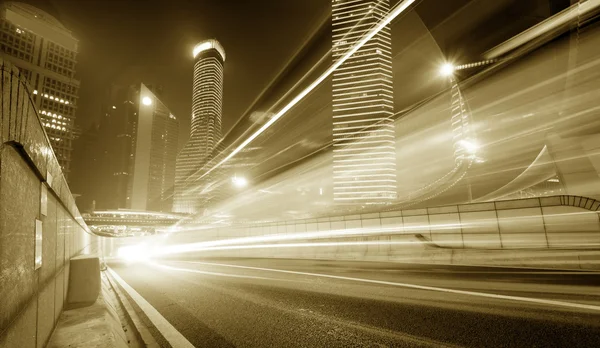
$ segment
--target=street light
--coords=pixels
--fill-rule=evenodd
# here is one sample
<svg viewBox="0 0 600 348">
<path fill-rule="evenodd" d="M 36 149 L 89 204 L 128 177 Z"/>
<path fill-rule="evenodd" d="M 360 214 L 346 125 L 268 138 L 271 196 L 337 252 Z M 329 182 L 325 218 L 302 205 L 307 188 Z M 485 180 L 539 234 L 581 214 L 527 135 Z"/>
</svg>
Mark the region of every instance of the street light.
<svg viewBox="0 0 600 348">
<path fill-rule="evenodd" d="M 146 96 L 144 98 L 143 96 L 142 102 L 143 104 L 148 106 L 152 104 L 152 99 L 150 97 Z"/>
<path fill-rule="evenodd" d="M 473 141 L 469 140 L 460 140 L 459 143 L 463 149 L 467 152 L 472 155 L 475 155 L 477 152 L 479 148 L 479 145 Z"/>
<path fill-rule="evenodd" d="M 231 179 L 233 184 L 233 185 L 237 187 L 238 188 L 243 188 L 247 186 L 248 182 L 246 178 L 242 177 L 235 176 Z"/>
<path fill-rule="evenodd" d="M 440 69 L 440 74 L 445 77 L 448 77 L 453 76 L 454 72 L 455 72 L 456 68 L 453 64 L 449 63 L 446 63 L 442 65 Z"/>
</svg>

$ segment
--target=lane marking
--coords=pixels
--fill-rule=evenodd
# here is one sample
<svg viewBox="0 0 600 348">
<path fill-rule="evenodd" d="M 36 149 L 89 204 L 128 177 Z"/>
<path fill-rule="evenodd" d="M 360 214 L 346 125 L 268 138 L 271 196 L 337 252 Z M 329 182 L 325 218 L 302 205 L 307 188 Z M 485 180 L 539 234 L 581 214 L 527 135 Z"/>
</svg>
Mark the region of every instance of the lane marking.
<svg viewBox="0 0 600 348">
<path fill-rule="evenodd" d="M 136 291 L 128 284 L 113 270 L 109 267 L 106 267 L 110 274 L 136 303 L 162 335 L 172 347 L 193 348 L 195 347 L 173 326 L 148 302 Z"/>
<path fill-rule="evenodd" d="M 156 267 L 165 269 L 170 270 L 185 272 L 202 274 L 209 275 L 228 277 L 239 278 L 256 279 L 267 280 L 278 280 L 280 279 L 266 277 L 254 276 L 247 276 L 241 275 L 231 274 L 216 272 L 202 271 L 194 269 L 174 267 L 156 263 L 154 262 L 150 262 L 149 265 Z"/>
<path fill-rule="evenodd" d="M 507 300 L 540 304 L 597 311 L 600 311 L 600 306 L 569 302 L 517 296 L 506 295 L 453 289 L 412 284 L 359 278 L 339 276 L 325 274 L 293 271 L 265 268 L 205 262 L 197 261 L 173 261 L 178 262 L 207 265 L 256 270 L 292 274 L 318 277 L 352 281 L 375 284 L 388 285 L 415 289 L 449 293 L 474 296 L 488 298 Z"/>
</svg>

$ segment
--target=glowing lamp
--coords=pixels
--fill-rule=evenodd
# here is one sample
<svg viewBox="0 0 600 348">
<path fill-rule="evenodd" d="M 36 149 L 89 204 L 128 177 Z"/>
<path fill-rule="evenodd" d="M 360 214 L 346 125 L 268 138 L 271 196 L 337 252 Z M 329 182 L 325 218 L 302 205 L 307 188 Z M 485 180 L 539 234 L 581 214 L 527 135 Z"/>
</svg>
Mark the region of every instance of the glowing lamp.
<svg viewBox="0 0 600 348">
<path fill-rule="evenodd" d="M 453 64 L 449 63 L 444 63 L 440 69 L 440 74 L 445 77 L 449 77 L 453 75 L 455 71 L 455 67 Z"/>
</svg>

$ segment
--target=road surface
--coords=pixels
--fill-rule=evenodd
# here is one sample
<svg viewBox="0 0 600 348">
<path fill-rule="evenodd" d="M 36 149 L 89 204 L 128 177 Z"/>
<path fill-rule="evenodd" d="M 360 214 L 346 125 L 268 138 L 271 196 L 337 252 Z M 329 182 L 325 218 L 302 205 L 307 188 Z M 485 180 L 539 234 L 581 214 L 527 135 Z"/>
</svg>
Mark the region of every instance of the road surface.
<svg viewBox="0 0 600 348">
<path fill-rule="evenodd" d="M 497 347 L 600 347 L 600 273 L 553 271 L 484 267 L 471 267 L 338 261 L 250 259 L 212 259 L 185 261 L 165 261 L 133 264 L 113 263 L 110 267 L 149 303 L 195 347 L 427 347 L 436 346 Z"/>
</svg>

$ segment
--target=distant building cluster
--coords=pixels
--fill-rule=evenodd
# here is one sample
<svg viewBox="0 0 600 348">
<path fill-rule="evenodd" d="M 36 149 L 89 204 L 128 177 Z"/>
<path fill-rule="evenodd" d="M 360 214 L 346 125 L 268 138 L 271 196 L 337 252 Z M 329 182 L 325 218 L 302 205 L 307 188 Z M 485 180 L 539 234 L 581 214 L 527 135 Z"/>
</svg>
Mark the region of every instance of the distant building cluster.
<svg viewBox="0 0 600 348">
<path fill-rule="evenodd" d="M 75 120 L 80 82 L 75 78 L 78 48 L 78 40 L 54 17 L 32 6 L 17 2 L 7 2 L 0 5 L 0 53 L 4 59 L 10 61 L 19 68 L 22 76 L 30 84 L 33 99 L 65 177 L 68 181 L 71 169 L 73 142 L 78 133 L 75 127 Z"/>
<path fill-rule="evenodd" d="M 75 150 L 84 152 L 83 158 L 93 180 L 92 184 L 85 188 L 84 196 L 93 197 L 96 202 L 91 210 L 102 209 L 132 209 L 138 211 L 153 211 L 170 212 L 172 208 L 175 177 L 175 162 L 179 137 L 179 122 L 161 99 L 163 90 L 161 86 L 140 83 L 125 86 L 113 85 L 105 97 L 102 115 L 98 123 L 83 133 L 84 142 Z"/>
<path fill-rule="evenodd" d="M 34 100 L 57 157 L 67 178 L 70 170 L 74 139 L 81 132 L 78 149 L 86 173 L 90 173 L 90 182 L 82 190 L 83 210 L 120 209 L 201 214 L 222 197 L 224 171 L 231 172 L 251 161 L 248 154 L 252 149 L 241 151 L 240 156 L 218 168 L 214 166 L 223 150 L 222 120 L 225 49 L 216 39 L 199 42 L 193 50 L 194 63 L 193 70 L 191 129 L 189 139 L 178 154 L 179 122 L 163 102 L 162 87 L 138 82 L 114 85 L 101 97 L 102 107 L 98 121 L 90 128 L 77 133 L 74 125 L 79 83 L 74 77 L 78 42 L 64 26 L 53 17 L 29 5 L 10 2 L 3 5 L 0 20 L 0 53 L 20 68 L 21 74 L 30 83 Z M 343 204 L 385 204 L 396 198 L 396 171 L 391 48 L 391 33 L 389 24 L 345 61 L 333 74 L 333 202 Z M 389 0 L 334 0 L 332 4 L 333 60 L 340 59 L 389 13 Z"/>
</svg>

